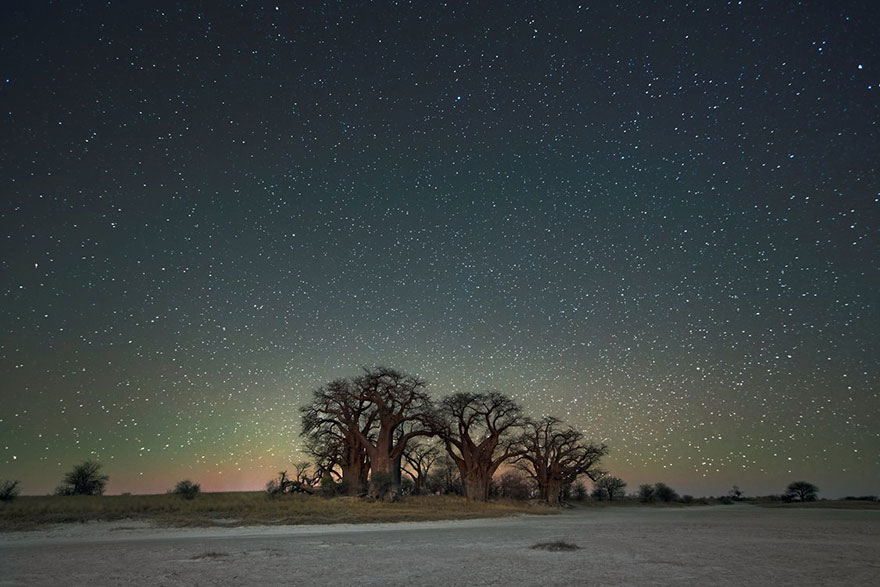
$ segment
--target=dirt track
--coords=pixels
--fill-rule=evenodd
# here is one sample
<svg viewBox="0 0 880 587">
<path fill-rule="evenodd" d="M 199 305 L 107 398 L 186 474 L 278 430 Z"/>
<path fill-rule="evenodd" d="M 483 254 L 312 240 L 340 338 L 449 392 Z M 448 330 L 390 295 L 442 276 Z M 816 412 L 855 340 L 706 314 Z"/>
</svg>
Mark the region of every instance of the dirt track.
<svg viewBox="0 0 880 587">
<path fill-rule="evenodd" d="M 155 529 L 131 522 L 58 526 L 52 530 L 0 535 L 0 585 L 413 585 L 417 586 L 494 585 L 708 585 L 712 587 L 751 585 L 876 585 L 880 572 L 880 510 L 770 509 L 739 505 L 666 509 L 618 508 L 568 511 L 560 515 L 428 523 L 211 529 Z M 572 552 L 551 552 L 529 548 L 536 543 L 559 540 L 577 544 L 582 549 Z"/>
</svg>

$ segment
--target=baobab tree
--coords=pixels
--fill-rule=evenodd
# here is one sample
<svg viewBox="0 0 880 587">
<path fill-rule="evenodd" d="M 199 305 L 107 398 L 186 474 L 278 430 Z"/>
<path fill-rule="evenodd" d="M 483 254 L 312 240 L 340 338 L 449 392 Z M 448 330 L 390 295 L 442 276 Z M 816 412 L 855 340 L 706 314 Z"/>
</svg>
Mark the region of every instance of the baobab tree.
<svg viewBox="0 0 880 587">
<path fill-rule="evenodd" d="M 445 444 L 447 452 L 459 468 L 465 497 L 472 501 L 487 501 L 492 477 L 502 463 L 520 454 L 522 448 L 515 442 L 522 431 L 521 427 L 525 422 L 520 406 L 511 399 L 497 392 L 479 393 L 460 392 L 443 398 L 438 406 L 438 418 L 435 422 L 435 431 Z"/>
<path fill-rule="evenodd" d="M 376 367 L 351 380 L 352 392 L 358 400 L 368 403 L 373 426 L 371 435 L 365 434 L 363 429 L 355 429 L 353 433 L 369 457 L 371 471 L 369 493 L 372 498 L 395 499 L 399 492 L 400 478 L 400 464 L 404 450 L 411 439 L 421 436 L 432 436 L 433 432 L 429 424 L 433 417 L 433 405 L 425 390 L 426 382 L 422 379 L 387 367 Z M 403 433 L 398 430 L 403 426 L 407 426 Z"/>
<path fill-rule="evenodd" d="M 513 461 L 530 475 L 537 484 L 541 500 L 553 505 L 558 505 L 563 485 L 574 482 L 579 476 L 585 475 L 595 482 L 604 474 L 598 467 L 599 461 L 607 452 L 607 445 L 583 444 L 584 435 L 579 431 L 571 427 L 564 427 L 559 419 L 552 417 L 545 417 L 539 420 L 527 422 L 525 431 L 518 441 L 520 448 L 520 455 Z"/>
<path fill-rule="evenodd" d="M 301 409 L 302 419 L 302 435 L 306 437 L 308 450 L 315 458 L 322 471 L 332 471 L 338 466 L 340 470 L 339 478 L 347 495 L 361 495 L 365 489 L 370 466 L 368 453 L 363 441 L 372 441 L 372 431 L 377 414 L 373 404 L 360 395 L 348 379 L 337 379 L 314 391 L 312 402 Z"/>
</svg>

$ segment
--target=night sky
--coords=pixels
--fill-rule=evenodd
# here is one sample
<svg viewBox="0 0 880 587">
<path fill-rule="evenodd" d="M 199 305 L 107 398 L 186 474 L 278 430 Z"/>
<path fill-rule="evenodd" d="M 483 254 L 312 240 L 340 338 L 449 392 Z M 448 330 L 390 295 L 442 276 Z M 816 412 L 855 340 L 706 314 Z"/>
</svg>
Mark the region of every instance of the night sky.
<svg viewBox="0 0 880 587">
<path fill-rule="evenodd" d="M 6 2 L 0 22 L 0 479 L 19 479 L 24 493 L 50 492 L 74 463 L 91 457 L 104 463 L 111 492 L 163 492 L 188 477 L 209 491 L 260 488 L 278 471 L 302 459 L 298 409 L 317 386 L 366 366 L 386 365 L 425 377 L 433 394 L 494 389 L 520 400 L 530 415 L 556 415 L 612 449 L 603 465 L 630 485 L 663 480 L 682 493 L 720 495 L 737 483 L 747 495 L 779 493 L 794 479 L 813 481 L 825 496 L 880 492 L 880 13 L 873 2 L 797 2 L 243 2 Z"/>
</svg>

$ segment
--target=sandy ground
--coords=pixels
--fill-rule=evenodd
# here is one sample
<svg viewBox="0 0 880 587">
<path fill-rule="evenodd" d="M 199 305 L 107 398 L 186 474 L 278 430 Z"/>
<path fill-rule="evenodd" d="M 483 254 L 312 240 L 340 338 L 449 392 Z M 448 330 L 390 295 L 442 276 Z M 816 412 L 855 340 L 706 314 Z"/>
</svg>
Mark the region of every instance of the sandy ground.
<svg viewBox="0 0 880 587">
<path fill-rule="evenodd" d="M 880 585 L 880 510 L 768 509 L 745 505 L 728 506 L 679 508 L 614 508 L 571 510 L 556 516 L 524 516 L 500 519 L 395 524 L 184 529 L 159 529 L 137 522 L 97 523 L 59 526 L 45 531 L 0 534 L 0 585 L 333 585 L 402 585 L 415 586 L 500 585 L 593 585 L 608 586 L 675 585 L 744 586 Z M 538 542 L 563 540 L 582 547 L 574 552 L 550 552 L 530 548 Z"/>
</svg>

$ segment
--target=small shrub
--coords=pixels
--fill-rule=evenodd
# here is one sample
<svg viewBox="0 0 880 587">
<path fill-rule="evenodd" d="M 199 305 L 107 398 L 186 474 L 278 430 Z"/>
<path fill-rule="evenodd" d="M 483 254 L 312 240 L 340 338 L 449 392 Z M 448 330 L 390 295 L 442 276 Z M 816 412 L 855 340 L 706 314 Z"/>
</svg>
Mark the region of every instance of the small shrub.
<svg viewBox="0 0 880 587">
<path fill-rule="evenodd" d="M 185 480 L 179 481 L 171 491 L 172 494 L 176 495 L 189 500 L 194 499 L 200 492 L 200 484 L 194 484 L 191 480 Z"/>
<path fill-rule="evenodd" d="M 19 494 L 18 481 L 4 480 L 0 486 L 0 502 L 12 502 Z"/>
<path fill-rule="evenodd" d="M 387 472 L 375 472 L 371 477 L 371 482 L 378 497 L 382 498 L 392 490 L 394 484 L 392 474 Z"/>
<path fill-rule="evenodd" d="M 336 482 L 331 476 L 326 476 L 321 479 L 320 488 L 321 486 L 321 495 L 328 497 L 334 497 L 341 494 L 343 489 L 343 484 Z"/>
<path fill-rule="evenodd" d="M 694 501 L 694 497 L 691 495 L 687 494 L 682 496 L 682 502 L 686 504 L 692 504 Z"/>
</svg>

